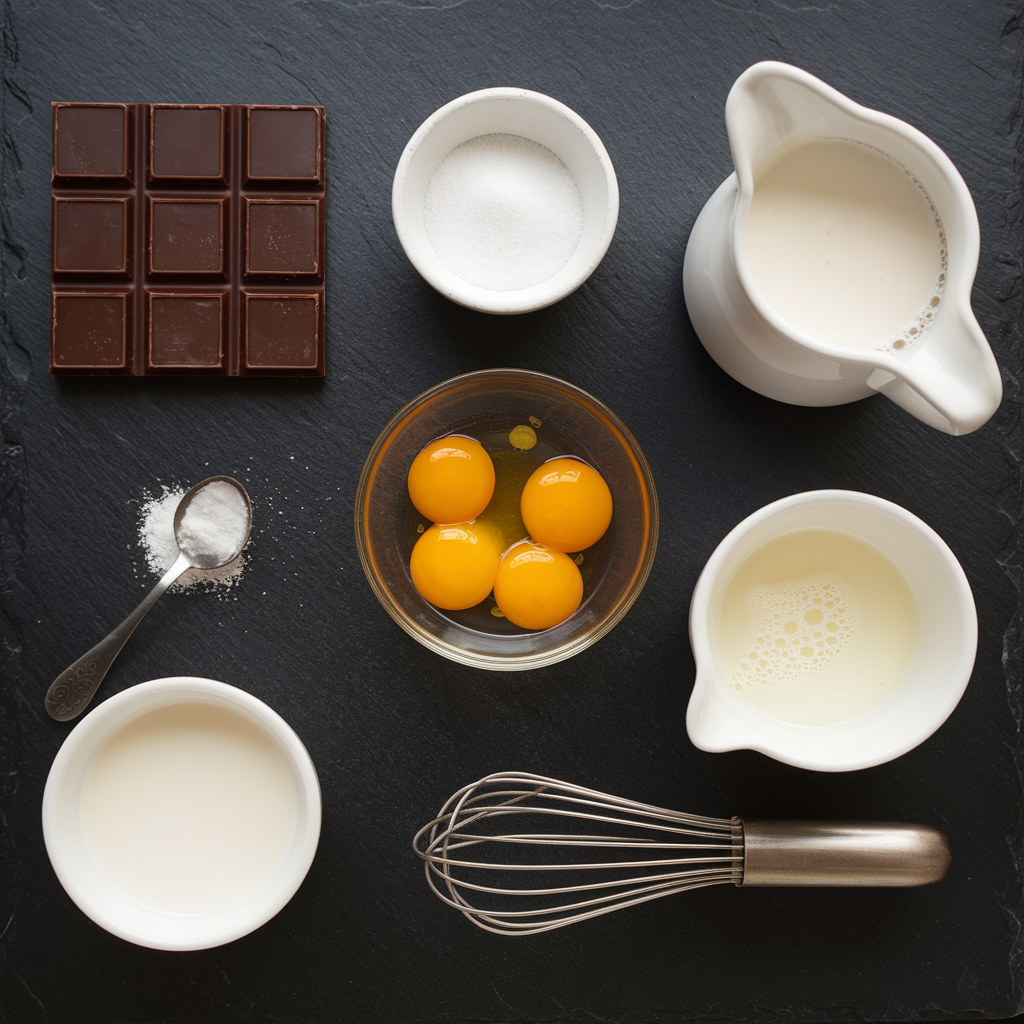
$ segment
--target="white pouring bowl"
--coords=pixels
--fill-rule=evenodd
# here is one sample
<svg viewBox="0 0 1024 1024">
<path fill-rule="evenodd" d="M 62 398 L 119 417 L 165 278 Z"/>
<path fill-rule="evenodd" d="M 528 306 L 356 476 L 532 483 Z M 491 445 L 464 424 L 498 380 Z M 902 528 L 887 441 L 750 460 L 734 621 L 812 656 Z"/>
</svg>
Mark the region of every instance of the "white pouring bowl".
<svg viewBox="0 0 1024 1024">
<path fill-rule="evenodd" d="M 869 494 L 842 490 L 820 490 L 792 495 L 761 508 L 736 526 L 716 548 L 697 581 L 690 607 L 690 639 L 696 663 L 696 681 L 687 712 L 687 733 L 698 748 L 712 752 L 751 749 L 793 766 L 822 771 L 847 771 L 878 765 L 908 752 L 933 734 L 956 707 L 970 679 L 977 648 L 977 614 L 971 590 L 963 569 L 945 542 L 928 525 L 901 506 Z M 883 702 L 851 721 L 822 726 L 796 725 L 762 714 L 727 685 L 715 633 L 724 595 L 736 571 L 754 552 L 785 534 L 806 530 L 837 530 L 875 548 L 899 569 L 909 588 L 917 610 L 918 635 L 915 653 L 903 679 Z"/>
<path fill-rule="evenodd" d="M 177 951 L 205 949 L 235 940 L 263 925 L 286 905 L 306 876 L 318 844 L 321 820 L 321 796 L 315 768 L 303 744 L 288 724 L 262 701 L 242 690 L 214 680 L 191 677 L 172 677 L 145 682 L 127 689 L 106 700 L 80 720 L 61 746 L 50 770 L 43 796 L 42 819 L 45 846 L 57 877 L 73 901 L 91 920 L 118 937 L 149 948 Z M 208 911 L 181 912 L 148 905 L 123 892 L 98 864 L 87 841 L 81 813 L 81 799 L 86 773 L 101 750 L 120 730 L 148 712 L 182 703 L 210 704 L 235 714 L 264 734 L 283 757 L 294 785 L 296 814 L 292 834 L 284 840 L 284 855 L 275 869 L 257 887 L 232 904 Z"/>
<path fill-rule="evenodd" d="M 466 94 L 447 103 L 427 118 L 410 139 L 397 165 L 392 190 L 392 214 L 399 239 L 413 266 L 436 291 L 464 306 L 493 314 L 515 314 L 541 309 L 570 294 L 588 278 L 605 255 L 615 231 L 620 204 L 617 180 L 609 157 L 598 135 L 579 115 L 555 99 L 533 91 L 514 88 L 489 88 Z M 438 258 L 428 236 L 423 217 L 427 188 L 440 163 L 457 147 L 474 138 L 491 134 L 515 135 L 546 147 L 564 163 L 579 188 L 583 209 L 583 234 L 568 262 L 550 278 L 530 287 L 511 291 L 497 291 L 474 285 L 455 274 Z"/>
</svg>

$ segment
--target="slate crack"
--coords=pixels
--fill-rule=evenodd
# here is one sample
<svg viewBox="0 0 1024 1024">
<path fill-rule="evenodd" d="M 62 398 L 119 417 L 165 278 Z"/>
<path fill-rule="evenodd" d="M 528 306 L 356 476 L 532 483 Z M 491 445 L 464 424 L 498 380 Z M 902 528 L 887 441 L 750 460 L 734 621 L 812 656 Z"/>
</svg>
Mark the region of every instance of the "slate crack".
<svg viewBox="0 0 1024 1024">
<path fill-rule="evenodd" d="M 264 41 L 264 46 L 274 52 L 278 56 L 279 60 L 276 66 L 285 74 L 301 85 L 314 100 L 316 104 L 322 106 L 322 104 L 314 89 L 303 79 L 289 70 L 284 63 L 285 58 L 280 49 L 279 49 L 270 42 Z"/>
</svg>

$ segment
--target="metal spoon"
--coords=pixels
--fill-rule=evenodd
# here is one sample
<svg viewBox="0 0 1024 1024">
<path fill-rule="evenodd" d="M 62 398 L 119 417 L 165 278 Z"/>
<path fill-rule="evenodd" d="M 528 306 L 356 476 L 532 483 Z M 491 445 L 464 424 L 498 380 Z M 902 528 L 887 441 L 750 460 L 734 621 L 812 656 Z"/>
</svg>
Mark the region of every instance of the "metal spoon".
<svg viewBox="0 0 1024 1024">
<path fill-rule="evenodd" d="M 85 710 L 120 650 L 141 620 L 162 594 L 188 569 L 211 570 L 227 564 L 236 558 L 247 542 L 252 520 L 251 502 L 245 489 L 235 478 L 216 476 L 201 481 L 185 493 L 178 504 L 173 520 L 174 532 L 180 551 L 179 557 L 137 608 L 118 626 L 101 641 L 60 674 L 50 687 L 45 698 L 46 711 L 57 721 L 69 721 Z M 194 546 L 183 542 L 180 527 L 186 510 L 197 493 L 208 485 L 221 480 L 235 487 L 244 499 L 247 512 L 246 531 L 241 543 L 226 559 L 222 553 L 195 550 Z M 192 548 L 187 554 L 185 547 Z"/>
</svg>

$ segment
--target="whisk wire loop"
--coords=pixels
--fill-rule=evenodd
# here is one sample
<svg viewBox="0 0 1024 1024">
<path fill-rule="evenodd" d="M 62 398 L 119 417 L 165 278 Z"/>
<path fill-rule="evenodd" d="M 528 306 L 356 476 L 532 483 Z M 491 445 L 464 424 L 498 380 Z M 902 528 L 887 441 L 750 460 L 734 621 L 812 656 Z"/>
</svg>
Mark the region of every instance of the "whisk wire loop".
<svg viewBox="0 0 1024 1024">
<path fill-rule="evenodd" d="M 735 820 L 702 817 L 635 802 L 530 773 L 497 773 L 458 791 L 414 838 L 414 849 L 423 860 L 428 883 L 436 895 L 485 930 L 499 933 L 528 934 L 547 931 L 663 896 L 716 884 L 740 883 L 743 871 L 742 830 Z M 514 815 L 530 817 L 531 823 L 585 822 L 585 832 L 537 831 L 498 832 L 499 823 Z M 600 859 L 578 862 L 565 857 L 584 848 L 593 852 L 636 851 L 629 860 Z M 535 872 L 551 880 L 551 884 L 511 884 L 513 879 Z M 482 894 L 511 906 L 481 909 L 469 900 Z M 558 874 L 583 871 L 592 876 L 585 882 L 559 883 Z M 480 860 L 464 860 L 452 854 L 476 847 Z M 522 856 L 522 861 L 497 853 L 502 850 Z M 567 902 L 563 898 L 574 894 L 585 898 Z"/>
</svg>

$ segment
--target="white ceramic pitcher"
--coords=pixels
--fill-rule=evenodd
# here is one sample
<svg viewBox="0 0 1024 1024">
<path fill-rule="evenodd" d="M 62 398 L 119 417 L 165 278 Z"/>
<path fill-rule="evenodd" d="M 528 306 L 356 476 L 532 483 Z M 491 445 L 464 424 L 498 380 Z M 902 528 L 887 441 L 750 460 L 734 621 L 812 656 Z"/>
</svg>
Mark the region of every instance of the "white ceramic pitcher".
<svg viewBox="0 0 1024 1024">
<path fill-rule="evenodd" d="M 694 225 L 686 251 L 683 280 L 688 313 L 702 343 L 723 370 L 748 387 L 768 397 L 792 404 L 815 406 L 844 404 L 881 392 L 916 417 L 942 431 L 957 435 L 971 432 L 987 422 L 1000 403 L 1002 391 L 998 367 L 969 302 L 978 262 L 980 239 L 976 210 L 966 185 L 947 155 L 920 131 L 894 117 L 861 106 L 801 69 L 779 62 L 761 62 L 747 69 L 735 82 L 726 102 L 726 123 L 736 171 L 712 195 Z M 833 345 L 796 328 L 773 309 L 754 277 L 747 251 L 747 221 L 755 186 L 755 168 L 774 151 L 802 139 L 844 140 L 868 146 L 892 158 L 916 179 L 940 217 L 947 248 L 947 277 L 940 304 L 919 337 L 900 351 Z"/>
<path fill-rule="evenodd" d="M 845 490 L 822 490 L 795 494 L 769 504 L 744 519 L 718 545 L 700 575 L 691 600 L 689 626 L 697 674 L 687 713 L 687 732 L 697 748 L 713 752 L 752 749 L 789 764 L 819 771 L 848 771 L 880 764 L 906 753 L 932 735 L 954 710 L 969 683 L 977 651 L 977 613 L 969 582 L 956 557 L 936 532 L 906 509 L 873 495 Z M 805 531 L 831 530 L 849 536 L 874 549 L 894 565 L 908 586 L 917 611 L 918 628 L 912 660 L 902 681 L 878 704 L 854 718 L 825 725 L 810 725 L 773 716 L 742 698 L 732 686 L 720 640 L 722 609 L 727 589 L 739 567 L 759 549 L 785 535 Z"/>
</svg>

